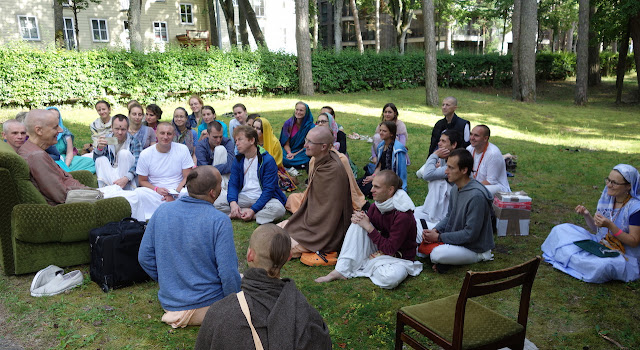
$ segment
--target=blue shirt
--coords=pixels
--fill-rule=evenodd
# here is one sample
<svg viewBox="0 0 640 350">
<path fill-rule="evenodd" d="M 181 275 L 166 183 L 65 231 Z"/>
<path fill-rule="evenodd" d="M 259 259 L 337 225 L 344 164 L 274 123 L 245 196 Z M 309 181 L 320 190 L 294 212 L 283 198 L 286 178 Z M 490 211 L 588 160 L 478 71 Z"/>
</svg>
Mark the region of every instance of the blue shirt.
<svg viewBox="0 0 640 350">
<path fill-rule="evenodd" d="M 214 151 L 212 151 L 209 142 L 209 138 L 204 138 L 198 142 L 195 152 L 198 166 L 205 165 L 212 165 L 213 163 Z M 224 164 L 214 165 L 219 171 L 222 175 L 227 174 L 231 172 L 233 162 L 235 157 L 234 148 L 235 146 L 233 141 L 229 138 L 223 137 L 221 142 L 221 146 L 224 146 L 227 151 L 227 162 Z"/>
</svg>

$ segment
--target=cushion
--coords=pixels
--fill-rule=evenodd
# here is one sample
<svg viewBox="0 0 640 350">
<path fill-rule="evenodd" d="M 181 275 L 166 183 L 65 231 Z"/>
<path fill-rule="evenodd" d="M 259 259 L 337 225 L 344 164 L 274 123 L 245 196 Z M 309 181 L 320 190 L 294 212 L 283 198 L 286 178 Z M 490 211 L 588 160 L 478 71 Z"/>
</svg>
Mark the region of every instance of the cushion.
<svg viewBox="0 0 640 350">
<path fill-rule="evenodd" d="M 485 344 L 489 344 L 522 331 L 524 327 L 515 321 L 505 317 L 485 307 L 470 299 L 467 300 L 463 336 L 462 349 L 474 348 Z M 455 312 L 458 295 L 453 295 L 448 297 L 425 303 L 400 308 L 404 313 L 448 341 L 452 341 Z"/>
</svg>

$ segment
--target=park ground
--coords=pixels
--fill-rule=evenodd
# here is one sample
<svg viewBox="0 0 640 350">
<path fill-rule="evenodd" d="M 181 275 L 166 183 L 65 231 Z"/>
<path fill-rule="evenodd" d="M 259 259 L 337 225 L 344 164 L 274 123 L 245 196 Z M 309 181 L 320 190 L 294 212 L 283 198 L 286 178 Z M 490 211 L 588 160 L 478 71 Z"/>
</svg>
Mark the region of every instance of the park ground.
<svg viewBox="0 0 640 350">
<path fill-rule="evenodd" d="M 627 76 L 625 104 L 615 105 L 615 83 L 609 79 L 590 91 L 590 104 L 585 107 L 573 106 L 573 81 L 540 83 L 538 87 L 538 103 L 527 104 L 511 101 L 509 89 L 482 88 L 461 90 L 440 89 L 440 97 L 455 95 L 459 100 L 458 114 L 476 124 L 487 124 L 491 129 L 491 139 L 503 152 L 518 155 L 518 168 L 510 182 L 512 190 L 524 190 L 534 199 L 529 236 L 496 238 L 495 261 L 453 268 L 445 275 L 434 274 L 425 260 L 425 270 L 418 276 L 409 278 L 394 290 L 382 290 L 363 278 L 317 285 L 313 279 L 329 272 L 332 268 L 308 267 L 295 260 L 284 265 L 283 277 L 293 278 L 312 305 L 316 307 L 327 323 L 336 349 L 389 349 L 393 347 L 396 311 L 403 306 L 427 301 L 458 293 L 466 270 L 494 270 L 514 265 L 541 254 L 540 246 L 553 226 L 565 222 L 584 224 L 582 218 L 571 210 L 579 203 L 593 210 L 604 186 L 604 178 L 615 164 L 626 163 L 640 167 L 640 106 L 637 100 L 635 74 Z M 0 339 L 32 349 L 187 349 L 193 347 L 198 327 L 174 330 L 160 322 L 162 311 L 157 298 L 157 283 L 149 282 L 105 293 L 88 278 L 88 264 L 77 267 L 86 274 L 83 285 L 65 294 L 44 298 L 33 298 L 28 293 L 33 274 L 0 277 Z M 626 283 L 586 284 L 542 263 L 533 287 L 527 337 L 541 349 L 616 349 L 619 345 L 631 349 L 640 347 L 639 321 L 640 281 Z M 408 148 L 412 163 L 409 168 L 409 194 L 416 205 L 422 205 L 428 186 L 414 175 L 426 157 L 432 127 L 441 116 L 440 109 L 424 106 L 424 89 L 410 89 L 301 97 L 297 96 L 247 97 L 204 101 L 214 106 L 219 115 L 230 111 L 233 104 L 243 102 L 251 113 L 258 113 L 270 120 L 276 131 L 292 113 L 295 102 L 301 99 L 308 103 L 315 115 L 323 105 L 332 105 L 347 134 L 354 132 L 371 136 L 385 103 L 394 101 L 409 131 Z M 89 141 L 88 124 L 98 116 L 92 108 L 64 106 L 60 109 L 66 125 L 76 136 L 76 147 Z M 247 267 L 244 259 L 250 235 L 257 225 L 253 223 L 234 222 L 235 241 L 241 271 Z M 516 315 L 517 303 L 514 292 L 503 292 L 496 296 L 479 298 L 481 302 L 509 315 Z M 349 153 L 360 169 L 369 157 L 370 144 L 359 140 L 348 140 Z M 165 112 L 164 120 L 169 120 L 175 106 L 186 106 L 186 101 L 161 104 Z M 20 109 L 0 108 L 0 121 L 12 117 Z M 115 106 L 112 115 L 125 112 L 124 106 Z"/>
</svg>

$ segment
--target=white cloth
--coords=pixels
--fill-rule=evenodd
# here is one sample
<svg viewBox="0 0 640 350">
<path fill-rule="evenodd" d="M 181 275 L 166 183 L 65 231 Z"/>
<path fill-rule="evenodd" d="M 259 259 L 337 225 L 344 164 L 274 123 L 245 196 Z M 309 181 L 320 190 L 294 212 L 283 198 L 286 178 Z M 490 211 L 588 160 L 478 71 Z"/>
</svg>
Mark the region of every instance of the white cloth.
<svg viewBox="0 0 640 350">
<path fill-rule="evenodd" d="M 131 217 L 132 217 L 140 221 L 146 221 L 147 219 L 144 214 L 142 204 L 136 191 L 127 190 L 123 190 L 120 186 L 116 185 L 111 185 L 105 187 L 99 188 L 99 191 L 103 193 L 104 198 L 124 197 L 128 201 L 131 207 Z M 103 158 L 107 157 L 100 157 Z"/>
<path fill-rule="evenodd" d="M 216 165 L 225 164 L 227 161 L 227 150 L 224 146 L 220 145 L 215 147 L 214 152 L 213 161 L 212 165 Z M 225 175 L 221 175 L 222 179 L 222 181 L 221 186 L 222 190 L 227 190 L 228 186 L 228 182 L 230 177 L 230 174 L 223 174 Z"/>
<path fill-rule="evenodd" d="M 126 176 L 135 162 L 135 158 L 131 152 L 127 149 L 122 149 L 117 153 L 118 165 L 114 168 L 110 163 L 109 159 L 105 156 L 98 157 L 95 162 L 96 168 L 96 175 L 98 180 L 98 184 L 100 188 L 107 186 L 113 185 L 116 180 Z M 124 190 L 131 190 L 136 188 L 136 180 L 135 178 L 125 186 Z"/>
<path fill-rule="evenodd" d="M 182 171 L 185 169 L 189 169 L 194 166 L 193 159 L 186 145 L 178 143 L 172 142 L 170 151 L 165 153 L 157 151 L 157 144 L 142 151 L 139 157 L 136 172 L 138 175 L 147 176 L 149 182 L 155 186 L 175 190 L 183 180 Z"/>
<path fill-rule="evenodd" d="M 262 188 L 261 188 L 258 176 L 258 165 L 257 154 L 254 158 L 250 159 L 244 158 L 244 162 L 243 166 L 244 172 L 243 182 L 243 186 L 239 195 L 243 195 L 250 199 L 255 203 L 262 194 Z"/>
<path fill-rule="evenodd" d="M 423 206 L 419 207 L 424 214 L 426 222 L 433 222 L 437 223 L 444 219 L 448 211 L 448 208 L 450 196 L 450 191 L 452 187 L 446 180 L 434 180 L 428 182 L 428 193 L 425 199 Z"/>
<path fill-rule="evenodd" d="M 139 216 L 144 218 L 144 221 L 151 219 L 154 213 L 159 206 L 164 203 L 163 196 L 157 193 L 152 189 L 145 187 L 138 187 L 134 192 L 138 195 L 140 212 Z M 178 198 L 188 195 L 188 192 L 186 186 L 179 192 Z"/>
<path fill-rule="evenodd" d="M 440 222 L 438 221 L 432 222 L 427 220 L 428 216 L 424 212 L 421 205 L 420 207 L 416 207 L 416 209 L 414 212 L 414 216 L 416 223 L 417 229 L 416 242 L 418 245 L 417 249 L 421 244 L 423 239 L 422 237 L 422 233 L 424 229 L 432 229 Z M 425 258 L 428 256 L 417 251 L 416 253 L 418 257 Z M 420 219 L 424 219 L 427 225 L 424 228 L 420 220 Z"/>
<path fill-rule="evenodd" d="M 482 261 L 486 261 L 493 260 L 493 255 L 490 250 L 482 253 L 476 253 L 464 247 L 456 245 L 444 244 L 434 248 L 429 256 L 432 263 L 436 264 L 459 265 L 466 265 L 476 263 Z"/>
<path fill-rule="evenodd" d="M 279 200 L 275 198 L 271 198 L 262 209 L 255 213 L 256 222 L 261 225 L 261 224 L 270 223 L 284 216 L 286 209 Z M 227 191 L 224 189 L 214 203 L 215 208 L 227 214 L 231 212 L 230 205 L 227 200 Z M 239 194 L 237 204 L 242 208 L 250 208 L 258 199 L 251 199 L 242 194 Z"/>
<path fill-rule="evenodd" d="M 408 275 L 417 276 L 422 270 L 422 263 L 393 257 L 385 255 L 379 256 L 373 259 L 369 258 L 369 255 L 377 251 L 376 245 L 372 242 L 367 233 L 363 228 L 356 224 L 351 224 L 346 234 L 335 269 L 337 271 L 347 278 L 360 277 L 369 277 L 374 284 L 385 289 L 392 289 L 399 285 Z"/>
<path fill-rule="evenodd" d="M 484 186 L 493 194 L 498 191 L 511 192 L 506 173 L 506 167 L 504 159 L 501 152 L 498 147 L 491 143 L 489 143 L 485 154 L 476 152 L 474 156 L 474 169 L 476 172 L 471 174 L 478 182 L 488 181 L 493 187 L 489 188 L 489 185 Z M 473 146 L 468 146 L 467 149 L 473 156 L 474 150 Z M 478 169 L 478 164 L 482 158 L 482 160 Z"/>
</svg>

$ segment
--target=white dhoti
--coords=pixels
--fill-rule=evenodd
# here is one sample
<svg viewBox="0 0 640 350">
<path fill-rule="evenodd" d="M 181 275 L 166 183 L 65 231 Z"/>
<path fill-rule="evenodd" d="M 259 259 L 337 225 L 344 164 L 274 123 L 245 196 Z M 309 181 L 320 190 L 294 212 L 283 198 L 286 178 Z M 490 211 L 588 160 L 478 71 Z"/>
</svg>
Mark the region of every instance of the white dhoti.
<svg viewBox="0 0 640 350">
<path fill-rule="evenodd" d="M 284 205 L 276 198 L 271 198 L 262 209 L 255 213 L 255 220 L 260 225 L 273 222 L 275 220 L 283 217 L 286 212 Z M 227 214 L 231 212 L 230 204 L 227 200 L 227 191 L 223 190 L 215 202 L 214 205 L 217 209 Z M 239 194 L 237 204 L 242 208 L 249 208 L 257 201 L 249 198 L 241 194 Z"/>
<path fill-rule="evenodd" d="M 425 199 L 423 206 L 417 207 L 414 212 L 414 215 L 417 226 L 416 242 L 420 245 L 422 241 L 422 233 L 423 229 L 432 229 L 447 215 L 450 195 L 451 186 L 443 178 L 442 180 L 437 180 L 429 181 L 428 186 L 428 193 Z M 427 227 L 422 226 L 420 219 L 424 219 L 426 221 Z M 425 257 L 427 256 L 419 252 L 416 254 L 420 257 Z"/>
<path fill-rule="evenodd" d="M 126 149 L 122 149 L 118 153 L 116 157 L 118 161 L 117 166 L 114 168 L 107 157 L 105 156 L 98 157 L 95 161 L 96 169 L 96 174 L 98 181 L 98 186 L 101 188 L 107 186 L 113 185 L 116 180 L 126 176 L 135 162 L 135 158 L 130 151 Z M 124 189 L 127 190 L 134 190 L 137 186 L 135 182 L 137 178 L 135 178 L 127 184 Z"/>
<path fill-rule="evenodd" d="M 129 190 L 123 190 L 120 186 L 116 185 L 110 185 L 99 189 L 103 194 L 105 198 L 124 197 L 128 201 L 131 207 L 131 216 L 137 220 L 142 221 L 147 221 L 144 215 L 144 211 L 141 206 L 141 202 L 138 195 L 135 191 Z"/>
<path fill-rule="evenodd" d="M 138 187 L 135 191 L 138 195 L 139 200 L 140 204 L 140 209 L 143 214 L 144 220 L 149 220 L 152 216 L 156 209 L 163 203 L 164 203 L 163 199 L 164 197 L 153 190 L 149 188 L 145 187 Z M 185 186 L 180 192 L 178 198 L 188 195 L 188 192 Z"/>
<path fill-rule="evenodd" d="M 212 166 L 224 164 L 227 162 L 227 151 L 225 147 L 220 145 L 215 147 L 213 161 Z M 225 175 L 221 175 L 222 179 L 221 188 L 226 191 L 227 189 L 230 174 L 223 174 Z"/>
<path fill-rule="evenodd" d="M 490 250 L 482 253 L 476 253 L 464 247 L 450 244 L 444 244 L 436 247 L 431 251 L 430 258 L 431 262 L 435 264 L 458 265 L 466 265 L 476 263 L 482 261 L 486 261 L 493 260 L 493 255 Z"/>
<path fill-rule="evenodd" d="M 357 224 L 351 224 L 346 234 L 335 269 L 346 278 L 361 277 L 369 277 L 374 284 L 382 288 L 388 289 L 392 289 L 399 285 L 408 275 L 417 276 L 423 269 L 422 263 L 415 261 L 411 261 L 390 256 L 384 255 L 372 259 L 368 257 L 378 249 L 368 236 L 366 231 Z"/>
</svg>

